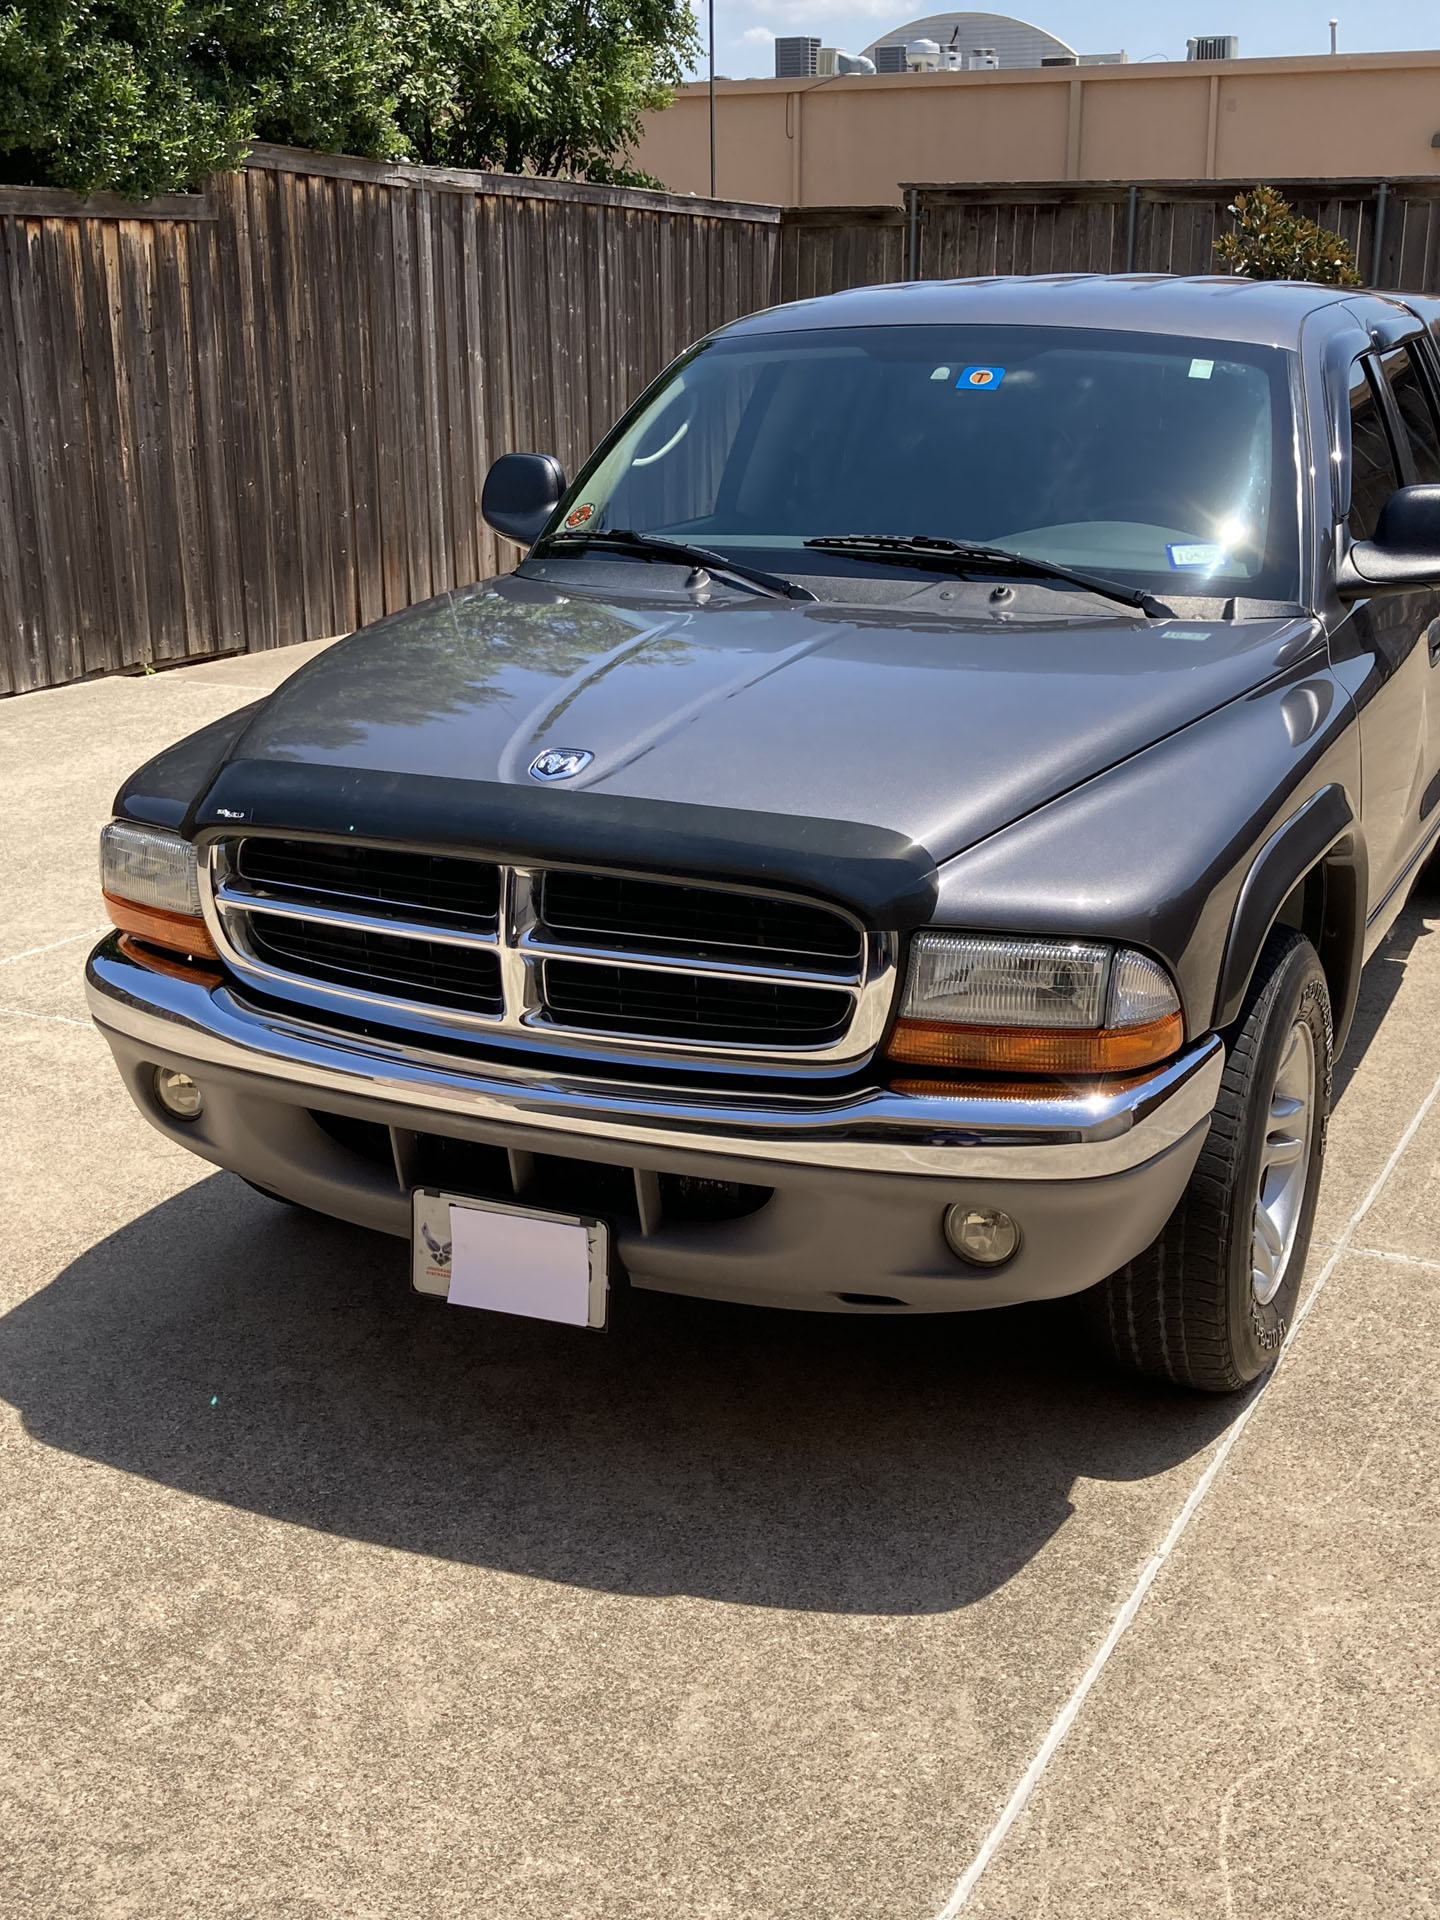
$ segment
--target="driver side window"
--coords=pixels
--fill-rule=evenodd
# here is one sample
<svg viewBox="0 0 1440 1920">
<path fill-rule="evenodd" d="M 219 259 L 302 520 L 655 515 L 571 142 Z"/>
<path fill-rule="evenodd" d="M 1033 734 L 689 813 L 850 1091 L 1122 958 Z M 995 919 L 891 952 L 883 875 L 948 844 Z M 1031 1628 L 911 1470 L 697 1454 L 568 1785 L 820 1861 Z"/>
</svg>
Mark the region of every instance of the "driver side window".
<svg viewBox="0 0 1440 1920">
<path fill-rule="evenodd" d="M 1440 440 L 1430 388 L 1430 382 L 1412 347 L 1403 346 L 1383 356 L 1380 369 L 1391 394 L 1414 470 L 1414 481 L 1423 484 L 1440 484 Z"/>
<path fill-rule="evenodd" d="M 1351 537 L 1358 542 L 1371 539 L 1384 501 L 1401 484 L 1385 420 L 1369 371 L 1369 359 L 1360 359 L 1354 364 L 1350 394 L 1351 494 L 1348 524 Z"/>
</svg>

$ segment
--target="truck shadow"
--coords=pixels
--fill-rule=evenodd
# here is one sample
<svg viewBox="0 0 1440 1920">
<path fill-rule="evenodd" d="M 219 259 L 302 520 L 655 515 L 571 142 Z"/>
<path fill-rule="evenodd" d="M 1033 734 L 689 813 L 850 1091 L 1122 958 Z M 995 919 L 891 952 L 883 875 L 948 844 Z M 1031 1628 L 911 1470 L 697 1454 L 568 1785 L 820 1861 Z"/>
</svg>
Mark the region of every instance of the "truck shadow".
<svg viewBox="0 0 1440 1920">
<path fill-rule="evenodd" d="M 1332 1089 L 1332 1109 L 1340 1102 L 1405 980 L 1406 970 L 1417 943 L 1430 935 L 1433 922 L 1440 917 L 1440 862 L 1433 862 L 1420 875 L 1411 898 L 1380 947 L 1373 954 L 1362 975 L 1355 1015 L 1343 1054 L 1335 1065 Z"/>
<path fill-rule="evenodd" d="M 1080 1340 L 1073 1305 L 937 1318 L 836 1318 L 724 1307 L 635 1292 L 618 1295 L 615 1323 L 605 1336 L 458 1309 L 411 1294 L 403 1244 L 279 1207 L 217 1173 L 156 1207 L 87 1252 L 0 1322 L 0 1389 L 41 1442 L 194 1495 L 357 1540 L 631 1596 L 675 1593 L 762 1606 L 880 1614 L 943 1612 L 975 1601 L 1006 1583 L 1063 1525 L 1076 1476 L 1138 1482 L 1196 1454 L 1235 1413 L 1235 1403 L 1152 1390 L 1108 1375 Z"/>
<path fill-rule="evenodd" d="M 1170 1393 L 1112 1376 L 1090 1352 L 1077 1302 L 955 1317 L 859 1319 L 750 1310 L 623 1292 L 606 1336 L 451 1308 L 411 1295 L 403 1244 L 270 1204 L 224 1173 L 205 1178 L 96 1245 L 0 1322 L 0 1390 L 41 1442 L 197 1496 L 357 1540 L 626 1595 L 682 1594 L 752 1605 L 885 1615 L 951 1611 L 1003 1587 L 1063 1526 L 1076 1477 L 1138 1483 L 1202 1451 L 1238 1410 L 1238 1402 Z M 1334 1085 L 1340 1100 L 1440 908 L 1440 879 L 1431 872 L 1366 971 L 1355 1025 Z"/>
</svg>

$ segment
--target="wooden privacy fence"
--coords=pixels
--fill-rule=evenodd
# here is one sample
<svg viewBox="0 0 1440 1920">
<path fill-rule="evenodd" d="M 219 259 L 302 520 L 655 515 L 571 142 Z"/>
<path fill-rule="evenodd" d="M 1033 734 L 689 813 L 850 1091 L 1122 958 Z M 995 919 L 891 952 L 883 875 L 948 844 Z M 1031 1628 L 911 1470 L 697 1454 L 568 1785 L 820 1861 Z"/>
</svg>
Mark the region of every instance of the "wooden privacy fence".
<svg viewBox="0 0 1440 1920">
<path fill-rule="evenodd" d="M 882 284 L 907 278 L 907 213 L 900 206 L 830 207 L 785 209 L 782 219 L 778 298 L 787 301 L 804 299 L 856 286 Z"/>
<path fill-rule="evenodd" d="M 213 177 L 205 193 L 144 204 L 0 186 L 0 693 L 60 684 L 94 673 L 272 646 L 339 633 L 495 568 L 500 558 L 477 513 L 487 465 L 507 449 L 556 451 L 572 470 L 636 394 L 678 350 L 717 324 L 771 303 L 902 278 L 1101 271 L 1208 273 L 1239 181 L 911 187 L 900 207 L 781 210 L 594 186 L 384 165 L 262 147 L 243 172 Z M 1276 183 L 1297 208 L 1344 234 L 1373 285 L 1440 291 L 1440 179 Z"/>
<path fill-rule="evenodd" d="M 782 298 L 802 298 L 886 280 L 1080 272 L 1207 274 L 1220 271 L 1214 242 L 1233 225 L 1227 207 L 1254 181 L 920 185 L 903 188 L 904 204 L 891 207 L 824 207 L 784 211 L 780 272 Z M 1274 182 L 1297 211 L 1340 233 L 1351 244 L 1363 280 L 1375 287 L 1440 292 L 1440 178 Z"/>
<path fill-rule="evenodd" d="M 213 177 L 204 194 L 135 204 L 0 187 L 0 692 L 61 684 L 95 672 L 277 645 L 341 632 L 495 568 L 497 553 L 476 509 L 486 467 L 501 451 L 535 448 L 578 461 L 662 365 L 698 334 L 776 297 L 780 211 L 594 186 L 358 162 L 261 148 L 243 172 Z"/>
<path fill-rule="evenodd" d="M 1209 274 L 1222 270 L 1213 245 L 1233 225 L 1227 210 L 1235 195 L 1256 183 L 1238 181 L 1071 183 L 993 186 L 921 185 L 904 190 L 916 213 L 916 277 L 937 278 L 995 274 L 1040 274 L 1073 272 Z M 1414 179 L 1273 181 L 1294 210 L 1341 234 L 1351 245 L 1363 281 L 1380 288 L 1440 291 L 1440 178 L 1428 176 Z"/>
</svg>

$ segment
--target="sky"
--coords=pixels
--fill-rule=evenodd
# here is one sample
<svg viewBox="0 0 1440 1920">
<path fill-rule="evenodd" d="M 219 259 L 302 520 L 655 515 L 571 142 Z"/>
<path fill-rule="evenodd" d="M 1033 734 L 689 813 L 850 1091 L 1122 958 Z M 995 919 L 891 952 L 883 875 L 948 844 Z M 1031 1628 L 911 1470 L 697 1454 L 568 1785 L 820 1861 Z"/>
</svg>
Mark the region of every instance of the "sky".
<svg viewBox="0 0 1440 1920">
<path fill-rule="evenodd" d="M 853 52 L 906 21 L 951 8 L 1014 13 L 1057 36 L 1081 52 L 1126 51 L 1132 61 L 1157 58 L 1184 59 L 1186 39 L 1192 35 L 1238 33 L 1241 57 L 1328 53 L 1330 8 L 1318 0 L 1152 0 L 947 0 L 900 0 L 900 11 L 893 0 L 715 0 L 716 72 L 733 78 L 773 75 L 772 41 L 776 34 L 808 33 Z M 1373 4 L 1346 13 L 1346 0 L 1335 0 L 1341 52 L 1383 51 L 1440 46 L 1440 17 L 1433 0 L 1394 0 L 1382 10 Z M 694 0 L 704 35 L 707 0 Z"/>
</svg>

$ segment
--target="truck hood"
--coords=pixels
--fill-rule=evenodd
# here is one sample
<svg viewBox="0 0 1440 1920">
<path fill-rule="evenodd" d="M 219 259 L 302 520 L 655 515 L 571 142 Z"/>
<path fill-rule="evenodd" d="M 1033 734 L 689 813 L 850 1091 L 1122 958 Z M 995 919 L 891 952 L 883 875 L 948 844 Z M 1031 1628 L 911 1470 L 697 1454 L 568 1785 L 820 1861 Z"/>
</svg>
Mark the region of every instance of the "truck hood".
<svg viewBox="0 0 1440 1920">
<path fill-rule="evenodd" d="M 1308 652 L 1319 630 L 1306 619 L 1150 622 L 1128 616 L 1038 620 L 917 616 L 916 611 L 760 600 L 691 606 L 563 593 L 517 575 L 449 593 L 379 622 L 323 653 L 266 700 L 231 747 L 229 759 L 460 779 L 539 792 L 529 766 L 546 749 L 585 750 L 594 757 L 563 789 L 578 801 L 584 793 L 870 825 L 897 833 L 941 860 L 1264 682 Z"/>
</svg>

